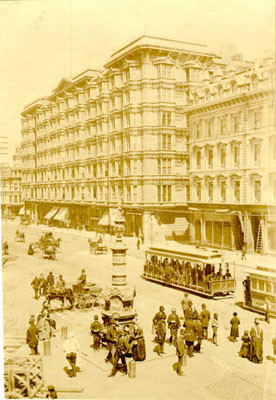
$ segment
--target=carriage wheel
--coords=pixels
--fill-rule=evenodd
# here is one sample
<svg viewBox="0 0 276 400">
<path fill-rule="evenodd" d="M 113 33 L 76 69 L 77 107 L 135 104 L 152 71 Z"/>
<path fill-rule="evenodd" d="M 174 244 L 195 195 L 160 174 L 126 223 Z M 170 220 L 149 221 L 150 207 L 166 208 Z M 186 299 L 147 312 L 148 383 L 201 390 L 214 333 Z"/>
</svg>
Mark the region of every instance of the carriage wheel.
<svg viewBox="0 0 276 400">
<path fill-rule="evenodd" d="M 80 297 L 78 303 L 78 307 L 80 310 L 84 310 L 87 309 L 87 301 L 85 297 Z"/>
</svg>

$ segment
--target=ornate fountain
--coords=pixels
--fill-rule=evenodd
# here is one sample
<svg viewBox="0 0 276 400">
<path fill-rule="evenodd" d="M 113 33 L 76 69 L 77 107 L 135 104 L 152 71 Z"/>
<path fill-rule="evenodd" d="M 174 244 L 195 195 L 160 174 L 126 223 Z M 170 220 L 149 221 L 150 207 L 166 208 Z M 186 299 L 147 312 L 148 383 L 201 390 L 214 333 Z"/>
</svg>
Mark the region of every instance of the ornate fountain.
<svg viewBox="0 0 276 400">
<path fill-rule="evenodd" d="M 121 204 L 119 204 L 115 221 L 114 231 L 116 236 L 116 243 L 111 247 L 112 253 L 112 286 L 107 288 L 103 296 L 105 301 L 104 308 L 102 312 L 102 317 L 105 324 L 108 323 L 111 318 L 116 320 L 120 325 L 130 324 L 136 316 L 136 311 L 133 309 L 135 293 L 136 295 L 135 288 L 128 286 L 127 281 L 126 258 L 127 247 L 123 244 L 122 237 L 125 230 L 125 220 Z"/>
</svg>

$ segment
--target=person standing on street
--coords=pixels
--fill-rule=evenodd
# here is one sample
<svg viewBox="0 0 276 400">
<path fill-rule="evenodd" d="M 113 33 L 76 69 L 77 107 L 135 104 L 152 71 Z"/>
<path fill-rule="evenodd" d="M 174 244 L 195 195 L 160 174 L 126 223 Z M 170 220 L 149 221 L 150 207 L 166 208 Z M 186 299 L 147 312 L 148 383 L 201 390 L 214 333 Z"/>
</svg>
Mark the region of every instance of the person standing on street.
<svg viewBox="0 0 276 400">
<path fill-rule="evenodd" d="M 170 328 L 170 337 L 169 341 L 170 345 L 173 344 L 175 344 L 175 342 L 177 335 L 178 330 L 180 326 L 180 320 L 175 308 L 174 309 L 173 307 L 172 312 L 168 317 L 168 321 L 167 319 L 168 325 L 169 330 Z"/>
<path fill-rule="evenodd" d="M 219 325 L 218 324 L 218 314 L 216 313 L 214 313 L 214 316 L 212 321 L 213 337 L 213 343 L 217 346 L 218 346 L 218 342 L 217 335 Z"/>
<path fill-rule="evenodd" d="M 55 399 L 59 398 L 58 397 L 54 386 L 53 385 L 49 385 L 48 388 L 48 392 L 46 396 L 46 398 Z"/>
<path fill-rule="evenodd" d="M 137 250 L 140 250 L 140 246 L 141 242 L 140 243 L 140 239 L 138 236 L 137 241 Z"/>
<path fill-rule="evenodd" d="M 196 339 L 196 335 L 197 333 L 196 329 L 196 325 L 194 321 L 191 319 L 187 319 L 189 320 L 185 320 L 184 324 L 185 328 L 185 333 L 184 335 L 185 339 L 185 343 L 188 349 L 187 348 L 187 353 L 189 357 L 194 357 L 193 353 L 194 347 L 194 343 Z"/>
<path fill-rule="evenodd" d="M 192 300 L 188 300 L 188 305 L 184 311 L 184 315 L 185 321 L 188 320 L 193 319 L 194 313 L 193 307 L 192 309 L 193 304 Z"/>
<path fill-rule="evenodd" d="M 158 344 L 157 349 L 157 353 L 160 357 L 163 354 L 165 354 L 164 349 L 164 345 L 166 337 L 166 317 L 163 315 L 161 319 L 159 319 L 156 326 L 157 340 Z"/>
<path fill-rule="evenodd" d="M 270 321 L 270 316 L 271 308 L 271 304 L 268 297 L 267 297 L 264 305 L 265 313 L 265 320 L 269 325 Z"/>
<path fill-rule="evenodd" d="M 166 315 L 165 311 L 164 306 L 160 306 L 159 308 L 159 312 L 156 313 L 153 319 L 153 333 L 157 332 L 156 331 L 158 321 L 163 318 L 166 320 Z"/>
<path fill-rule="evenodd" d="M 199 318 L 195 320 L 196 328 L 196 335 L 197 343 L 194 347 L 194 352 L 199 353 L 201 353 L 201 347 L 202 341 L 204 338 L 203 329 L 202 327 L 200 318 Z"/>
<path fill-rule="evenodd" d="M 39 293 L 40 281 L 38 277 L 36 276 L 31 283 L 31 285 L 33 288 L 35 297 L 33 297 L 37 300 L 39 297 Z"/>
<path fill-rule="evenodd" d="M 94 322 L 91 323 L 90 330 L 93 337 L 93 345 L 89 346 L 93 348 L 96 352 L 97 351 L 100 349 L 101 333 L 102 327 L 101 323 L 98 320 L 98 315 L 95 315 L 94 318 Z"/>
<path fill-rule="evenodd" d="M 106 356 L 105 362 L 109 362 L 110 361 L 113 365 L 113 355 L 114 347 L 116 343 L 117 338 L 117 334 L 116 323 L 114 319 L 110 319 L 110 324 L 107 330 L 106 337 L 107 345 L 106 347 L 108 351 L 107 358 Z"/>
<path fill-rule="evenodd" d="M 183 312 L 183 315 L 185 319 L 185 310 L 188 306 L 188 302 L 190 299 L 189 300 L 189 295 L 186 291 L 184 294 L 184 298 L 182 299 L 181 304 Z"/>
<path fill-rule="evenodd" d="M 245 303 L 247 306 L 251 306 L 252 305 L 251 298 L 251 283 L 250 276 L 247 276 L 247 277 L 242 283 L 245 289 Z"/>
<path fill-rule="evenodd" d="M 35 325 L 34 320 L 30 318 L 29 323 L 29 328 L 27 329 L 26 336 L 26 343 L 29 347 L 31 350 L 31 355 L 39 355 L 38 350 L 38 329 Z"/>
<path fill-rule="evenodd" d="M 206 308 L 206 306 L 203 302 L 202 306 L 202 310 L 200 315 L 202 330 L 203 328 L 203 333 L 204 339 L 208 340 L 208 329 L 211 316 L 210 317 L 210 313 Z"/>
<path fill-rule="evenodd" d="M 113 367 L 111 372 L 109 376 L 107 377 L 112 377 L 116 375 L 117 371 L 119 368 L 119 361 L 121 360 L 123 372 L 124 375 L 127 375 L 127 370 L 126 357 L 127 349 L 123 332 L 120 328 L 117 332 L 117 341 L 115 347 L 115 353 L 113 363 Z"/>
<path fill-rule="evenodd" d="M 77 360 L 80 347 L 78 342 L 75 338 L 74 336 L 75 336 L 74 332 L 70 332 L 68 336 L 68 339 L 64 341 L 63 347 L 63 351 L 65 355 L 66 359 L 71 369 L 66 371 L 70 377 L 76 377 L 77 367 Z"/>
<path fill-rule="evenodd" d="M 246 244 L 243 244 L 242 249 L 242 253 L 241 260 L 246 260 Z"/>
<path fill-rule="evenodd" d="M 231 327 L 230 335 L 231 341 L 232 339 L 235 343 L 237 341 L 237 337 L 239 337 L 239 327 L 240 321 L 237 316 L 237 313 L 235 312 L 233 313 L 233 317 L 230 321 Z"/>
<path fill-rule="evenodd" d="M 46 279 L 46 280 L 48 287 L 54 287 L 54 282 L 55 284 L 54 280 L 54 277 L 52 272 L 50 271 Z"/>
<path fill-rule="evenodd" d="M 184 338 L 185 330 L 183 329 L 180 330 L 180 334 L 181 335 L 177 336 L 175 346 L 176 344 L 176 354 L 178 358 L 177 367 L 176 371 L 178 375 L 182 376 L 184 375 L 182 371 L 183 360 L 185 352 L 185 347 Z"/>
</svg>

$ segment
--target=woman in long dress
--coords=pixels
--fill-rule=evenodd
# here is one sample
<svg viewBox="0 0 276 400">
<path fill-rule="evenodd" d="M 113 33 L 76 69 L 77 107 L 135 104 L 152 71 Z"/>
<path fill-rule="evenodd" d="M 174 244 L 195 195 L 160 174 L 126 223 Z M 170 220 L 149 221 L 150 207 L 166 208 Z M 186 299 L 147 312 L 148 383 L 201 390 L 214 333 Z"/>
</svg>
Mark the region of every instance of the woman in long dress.
<svg viewBox="0 0 276 400">
<path fill-rule="evenodd" d="M 259 320 L 255 318 L 255 326 L 251 329 L 250 334 L 251 338 L 250 349 L 250 353 L 249 357 L 250 361 L 254 362 L 255 363 L 262 363 L 263 359 L 263 332 L 259 325 Z"/>
<path fill-rule="evenodd" d="M 237 316 L 237 313 L 235 312 L 233 313 L 233 317 L 230 321 L 231 326 L 230 335 L 231 340 L 235 341 L 235 342 L 237 341 L 237 337 L 239 337 L 239 327 L 240 321 Z"/>
<path fill-rule="evenodd" d="M 239 356 L 243 358 L 249 358 L 250 342 L 249 332 L 246 330 L 245 330 L 243 335 L 241 339 L 242 340 L 242 344 L 239 352 Z"/>
</svg>

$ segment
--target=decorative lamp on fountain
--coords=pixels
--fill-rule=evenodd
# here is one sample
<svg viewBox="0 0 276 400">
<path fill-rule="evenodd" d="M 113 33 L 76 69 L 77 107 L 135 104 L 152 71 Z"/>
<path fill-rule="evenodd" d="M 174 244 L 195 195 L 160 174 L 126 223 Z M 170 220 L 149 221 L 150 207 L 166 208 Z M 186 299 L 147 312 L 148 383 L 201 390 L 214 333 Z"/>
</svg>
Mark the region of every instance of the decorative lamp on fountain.
<svg viewBox="0 0 276 400">
<path fill-rule="evenodd" d="M 127 248 L 122 241 L 122 237 L 125 230 L 125 219 L 121 205 L 119 205 L 116 218 L 114 222 L 114 230 L 116 237 L 116 243 L 111 247 L 112 253 L 112 285 L 106 289 L 104 296 L 105 304 L 102 313 L 102 317 L 105 324 L 107 324 L 110 319 L 115 319 L 120 325 L 130 324 L 136 316 L 136 312 L 133 308 L 135 294 L 135 288 L 128 286 L 127 281 L 126 256 Z"/>
</svg>

